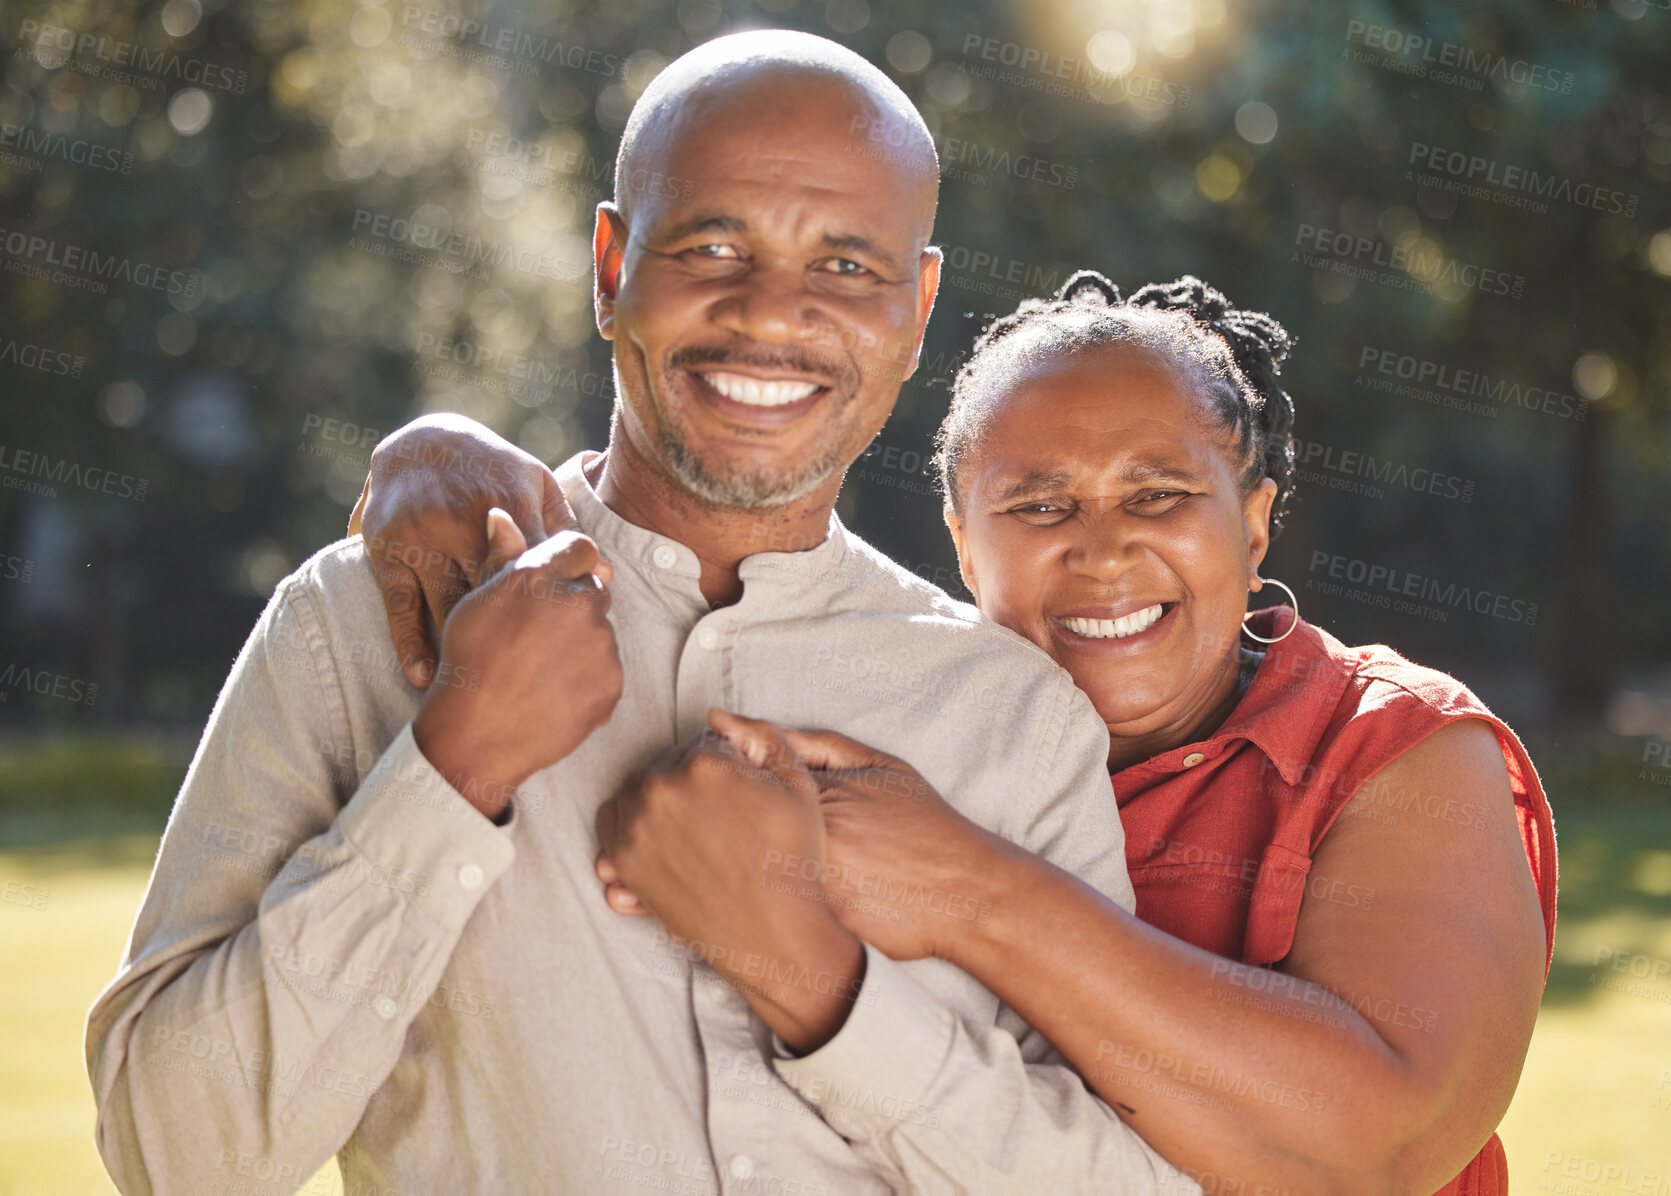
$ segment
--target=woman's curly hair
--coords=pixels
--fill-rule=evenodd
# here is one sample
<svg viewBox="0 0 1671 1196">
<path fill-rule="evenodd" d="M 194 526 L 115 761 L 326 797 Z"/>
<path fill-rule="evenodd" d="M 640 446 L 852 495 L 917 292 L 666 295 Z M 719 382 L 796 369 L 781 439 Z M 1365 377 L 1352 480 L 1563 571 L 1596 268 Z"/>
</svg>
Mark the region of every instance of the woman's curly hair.
<svg viewBox="0 0 1671 1196">
<path fill-rule="evenodd" d="M 986 328 L 955 379 L 950 407 L 936 438 L 936 463 L 947 502 L 961 515 L 963 500 L 956 475 L 985 421 L 995 387 L 1004 372 L 1061 353 L 1101 345 L 1129 345 L 1186 374 L 1211 404 L 1220 425 L 1232 433 L 1244 493 L 1268 476 L 1278 484 L 1270 518 L 1273 535 L 1280 530 L 1294 489 L 1294 402 L 1278 381 L 1281 364 L 1294 345 L 1290 334 L 1269 314 L 1234 308 L 1223 293 L 1190 274 L 1170 283 L 1146 285 L 1125 299 L 1115 284 L 1097 271 L 1082 270 L 1070 277 L 1052 299 L 1030 299 Z"/>
</svg>

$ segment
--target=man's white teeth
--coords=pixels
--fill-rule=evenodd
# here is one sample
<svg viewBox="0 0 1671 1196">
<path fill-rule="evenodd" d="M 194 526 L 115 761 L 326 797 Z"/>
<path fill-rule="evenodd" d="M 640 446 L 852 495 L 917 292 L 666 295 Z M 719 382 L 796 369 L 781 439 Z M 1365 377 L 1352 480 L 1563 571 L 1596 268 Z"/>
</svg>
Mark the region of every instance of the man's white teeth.
<svg viewBox="0 0 1671 1196">
<path fill-rule="evenodd" d="M 764 407 L 777 406 L 795 402 L 810 396 L 819 389 L 818 384 L 786 381 L 766 381 L 728 373 L 708 373 L 702 375 L 706 382 L 722 395 L 737 402 Z"/>
<path fill-rule="evenodd" d="M 1160 603 L 1116 619 L 1094 619 L 1066 617 L 1059 620 L 1067 629 L 1087 638 L 1124 638 L 1146 630 L 1162 616 L 1164 609 Z"/>
</svg>

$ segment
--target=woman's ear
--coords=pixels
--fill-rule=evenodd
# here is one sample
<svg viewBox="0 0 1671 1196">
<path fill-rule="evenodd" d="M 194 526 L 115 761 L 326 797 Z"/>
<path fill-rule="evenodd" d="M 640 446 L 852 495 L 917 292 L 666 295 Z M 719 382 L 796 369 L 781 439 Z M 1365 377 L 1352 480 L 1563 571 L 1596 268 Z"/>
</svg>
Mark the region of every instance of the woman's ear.
<svg viewBox="0 0 1671 1196">
<path fill-rule="evenodd" d="M 1270 515 L 1277 491 L 1277 483 L 1267 476 L 1262 479 L 1244 499 L 1243 508 L 1244 525 L 1248 549 L 1248 589 L 1258 589 L 1258 569 L 1266 555 L 1270 542 Z"/>
<path fill-rule="evenodd" d="M 974 597 L 977 606 L 979 602 L 979 591 L 966 543 L 965 526 L 949 502 L 943 508 L 943 517 L 953 539 L 958 559 L 960 574 L 965 585 Z"/>
</svg>

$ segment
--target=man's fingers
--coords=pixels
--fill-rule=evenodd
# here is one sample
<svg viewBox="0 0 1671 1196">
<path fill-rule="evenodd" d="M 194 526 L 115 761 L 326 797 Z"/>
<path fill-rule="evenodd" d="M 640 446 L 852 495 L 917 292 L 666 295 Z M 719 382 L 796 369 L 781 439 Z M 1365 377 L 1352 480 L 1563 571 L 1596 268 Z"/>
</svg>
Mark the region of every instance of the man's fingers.
<svg viewBox="0 0 1671 1196">
<path fill-rule="evenodd" d="M 616 882 L 605 885 L 604 895 L 606 902 L 615 913 L 630 916 L 649 916 L 651 912 L 631 889 L 624 884 Z"/>
<path fill-rule="evenodd" d="M 418 688 L 426 688 L 434 674 L 436 666 L 436 652 L 430 641 L 423 616 L 424 596 L 419 580 L 412 570 L 401 564 L 385 561 L 375 569 L 391 633 L 403 671 L 409 681 Z"/>
<path fill-rule="evenodd" d="M 822 730 L 798 730 L 783 727 L 780 733 L 791 750 L 812 770 L 835 771 L 897 766 L 899 762 L 895 758 L 834 731 Z"/>
<path fill-rule="evenodd" d="M 599 858 L 604 858 L 609 854 L 615 845 L 619 821 L 618 798 L 612 797 L 603 802 L 599 807 L 595 819 L 595 826 L 602 851 Z"/>
<path fill-rule="evenodd" d="M 350 537 L 361 533 L 363 515 L 369 498 L 371 486 L 371 478 L 369 472 L 360 495 L 351 513 L 346 534 Z"/>
<path fill-rule="evenodd" d="M 492 507 L 488 513 L 486 523 L 488 550 L 484 557 L 478 583 L 489 580 L 503 568 L 528 550 L 528 542 L 508 512 L 499 507 Z"/>
<path fill-rule="evenodd" d="M 533 554 L 526 563 L 551 568 L 559 576 L 567 578 L 582 578 L 596 573 L 601 563 L 596 543 L 589 537 L 576 531 L 560 530 L 541 544 L 539 552 Z"/>
<path fill-rule="evenodd" d="M 594 864 L 594 870 L 598 878 L 604 885 L 605 900 L 615 912 L 627 915 L 648 915 L 649 911 L 637 896 L 620 878 L 619 872 L 608 853 L 599 853 Z"/>
</svg>

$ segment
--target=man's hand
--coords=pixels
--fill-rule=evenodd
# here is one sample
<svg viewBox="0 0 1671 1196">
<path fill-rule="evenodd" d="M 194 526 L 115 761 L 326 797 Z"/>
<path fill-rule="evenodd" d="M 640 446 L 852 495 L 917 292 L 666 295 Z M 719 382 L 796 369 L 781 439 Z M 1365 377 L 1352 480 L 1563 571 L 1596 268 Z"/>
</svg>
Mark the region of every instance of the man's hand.
<svg viewBox="0 0 1671 1196">
<path fill-rule="evenodd" d="M 834 732 L 779 729 L 769 722 L 728 715 L 720 726 L 742 752 L 753 742 L 782 742 L 817 785 L 826 833 L 823 865 L 815 870 L 801 858 L 782 858 L 770 868 L 769 883 L 801 882 L 814 876 L 824 889 L 823 899 L 852 933 L 896 960 L 948 956 L 954 939 L 984 923 L 991 914 L 980 880 L 1017 849 L 960 815 L 906 762 Z M 602 855 L 595 866 L 611 908 L 626 915 L 644 914 L 643 903 L 609 856 Z"/>
<path fill-rule="evenodd" d="M 550 468 L 468 417 L 438 413 L 414 420 L 379 443 L 372 455 L 367 481 L 349 522 L 348 535 L 361 533 L 375 570 L 403 671 L 414 686 L 425 688 L 435 674 L 436 654 L 423 617 L 426 605 L 437 627 L 444 626 L 452 607 L 479 581 L 489 546 L 484 531 L 488 511 L 495 506 L 505 510 L 531 546 L 561 531 L 579 531 Z M 595 570 L 602 585 L 611 581 L 611 568 L 600 560 Z"/>
<path fill-rule="evenodd" d="M 599 563 L 593 542 L 574 532 L 561 532 L 530 549 L 507 513 L 495 507 L 487 516 L 488 551 L 481 567 L 482 584 L 456 604 L 443 630 L 439 682 L 428 690 L 413 726 L 414 741 L 434 767 L 487 817 L 497 818 L 517 786 L 533 773 L 559 762 L 609 719 L 622 691 L 623 673 L 613 629 L 606 617 L 610 595 L 595 579 Z"/>
<path fill-rule="evenodd" d="M 832 913 L 816 880 L 779 883 L 779 868 L 785 859 L 806 860 L 816 878 L 824 856 L 824 831 L 815 784 L 771 724 L 743 720 L 716 708 L 708 712 L 712 733 L 666 755 L 630 779 L 597 812 L 600 845 L 620 879 L 672 934 L 689 941 L 741 994 L 791 1049 L 805 1053 L 827 1042 L 843 1024 L 862 980 L 863 947 Z"/>
</svg>

